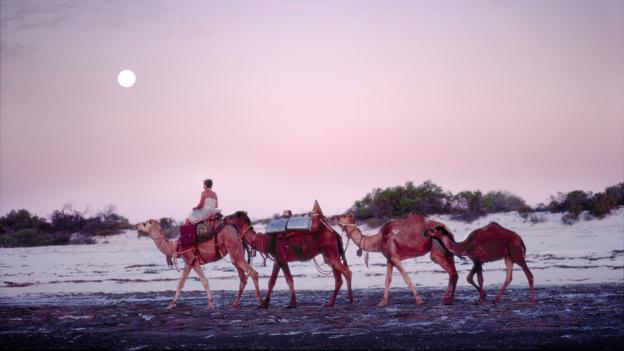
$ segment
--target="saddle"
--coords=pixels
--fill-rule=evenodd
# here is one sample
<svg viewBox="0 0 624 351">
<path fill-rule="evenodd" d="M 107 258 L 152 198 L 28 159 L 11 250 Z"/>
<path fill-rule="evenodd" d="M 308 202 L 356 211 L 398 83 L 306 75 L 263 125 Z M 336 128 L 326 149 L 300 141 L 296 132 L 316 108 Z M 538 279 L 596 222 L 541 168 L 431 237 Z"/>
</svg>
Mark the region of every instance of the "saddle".
<svg viewBox="0 0 624 351">
<path fill-rule="evenodd" d="M 205 220 L 195 224 L 184 225 L 180 227 L 180 237 L 178 243 L 178 251 L 196 247 L 197 244 L 212 239 L 223 227 L 223 215 L 220 213 L 213 214 Z"/>
</svg>

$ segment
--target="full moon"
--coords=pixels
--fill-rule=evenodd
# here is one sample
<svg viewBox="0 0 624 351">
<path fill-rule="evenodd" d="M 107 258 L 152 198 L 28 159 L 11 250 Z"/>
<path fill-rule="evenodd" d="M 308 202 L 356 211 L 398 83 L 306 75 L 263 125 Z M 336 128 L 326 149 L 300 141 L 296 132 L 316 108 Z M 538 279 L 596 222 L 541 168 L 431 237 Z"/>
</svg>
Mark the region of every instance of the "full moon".
<svg viewBox="0 0 624 351">
<path fill-rule="evenodd" d="M 133 86 L 135 84 L 136 78 L 135 74 L 130 70 L 126 69 L 119 72 L 117 78 L 119 85 L 125 88 L 129 88 Z"/>
</svg>

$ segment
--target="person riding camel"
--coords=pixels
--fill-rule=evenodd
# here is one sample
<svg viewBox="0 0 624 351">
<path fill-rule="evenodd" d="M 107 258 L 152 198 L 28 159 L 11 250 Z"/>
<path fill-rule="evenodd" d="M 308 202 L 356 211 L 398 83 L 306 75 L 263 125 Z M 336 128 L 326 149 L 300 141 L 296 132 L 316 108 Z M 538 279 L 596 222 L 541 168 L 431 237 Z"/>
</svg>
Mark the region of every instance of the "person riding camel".
<svg viewBox="0 0 624 351">
<path fill-rule="evenodd" d="M 196 224 L 209 218 L 212 214 L 219 213 L 221 209 L 218 209 L 218 200 L 217 195 L 212 189 L 213 183 L 211 179 L 206 179 L 203 184 L 204 190 L 201 194 L 200 201 L 198 205 L 194 207 L 192 212 L 188 216 L 186 220 L 186 224 Z"/>
</svg>

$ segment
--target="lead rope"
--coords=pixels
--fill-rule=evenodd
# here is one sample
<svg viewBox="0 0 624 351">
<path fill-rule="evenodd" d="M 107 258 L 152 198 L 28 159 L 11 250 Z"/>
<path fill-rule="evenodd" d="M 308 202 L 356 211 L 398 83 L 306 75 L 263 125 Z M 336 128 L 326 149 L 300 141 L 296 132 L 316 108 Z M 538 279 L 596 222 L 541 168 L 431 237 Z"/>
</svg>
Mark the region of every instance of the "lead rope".
<svg viewBox="0 0 624 351">
<path fill-rule="evenodd" d="M 175 271 L 180 272 L 177 262 L 178 255 L 177 248 L 174 251 L 173 255 L 171 256 L 171 260 L 173 267 L 177 270 Z M 156 237 L 152 237 L 152 238 L 156 243 L 157 239 L 159 241 L 167 238 L 166 237 L 165 235 L 161 235 L 163 236 Z"/>
<path fill-rule="evenodd" d="M 358 246 L 358 250 L 357 254 L 359 258 L 362 254 L 363 250 L 361 248 L 362 241 L 364 240 L 364 236 L 363 233 L 360 240 L 360 242 L 355 244 Z M 346 227 L 354 227 L 358 228 L 356 224 L 343 224 L 345 225 L 340 225 L 344 233 L 348 233 L 346 231 Z M 364 255 L 364 262 L 367 268 L 369 268 L 368 262 L 369 260 L 369 253 L 367 250 Z M 348 239 L 346 247 L 349 243 L 350 238 L 351 239 L 349 235 L 347 235 Z M 346 253 L 346 248 L 345 251 Z"/>
<path fill-rule="evenodd" d="M 252 246 L 251 249 L 257 252 L 259 252 L 263 260 L 261 267 L 266 267 L 267 256 L 264 255 L 261 251 L 257 250 L 255 250 Z M 252 226 L 247 226 L 242 232 L 239 237 L 241 241 L 241 244 L 244 239 L 244 235 L 248 230 L 252 228 Z M 250 263 L 250 267 L 252 266 Z M 249 245 L 251 246 L 250 243 Z"/>
</svg>

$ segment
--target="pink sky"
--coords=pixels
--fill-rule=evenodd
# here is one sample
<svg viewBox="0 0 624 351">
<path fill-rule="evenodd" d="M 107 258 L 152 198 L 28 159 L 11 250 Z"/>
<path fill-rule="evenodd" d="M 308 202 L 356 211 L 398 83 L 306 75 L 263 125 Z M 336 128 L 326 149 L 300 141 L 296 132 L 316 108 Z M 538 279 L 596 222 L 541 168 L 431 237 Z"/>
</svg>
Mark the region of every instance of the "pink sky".
<svg viewBox="0 0 624 351">
<path fill-rule="evenodd" d="M 211 177 L 225 214 L 243 208 L 255 219 L 285 210 L 308 211 L 316 198 L 328 214 L 345 210 L 372 189 L 431 180 L 449 190 L 510 190 L 535 205 L 557 192 L 578 189 L 598 191 L 624 180 L 624 1 L 290 1 L 112 1 L 0 1 L 0 214 L 23 207 L 43 217 L 67 203 L 96 211 L 111 203 L 132 221 L 169 216 L 182 220 L 198 200 L 203 178 Z M 127 67 L 137 74 L 137 85 L 126 90 L 117 84 L 116 74 Z"/>
</svg>

